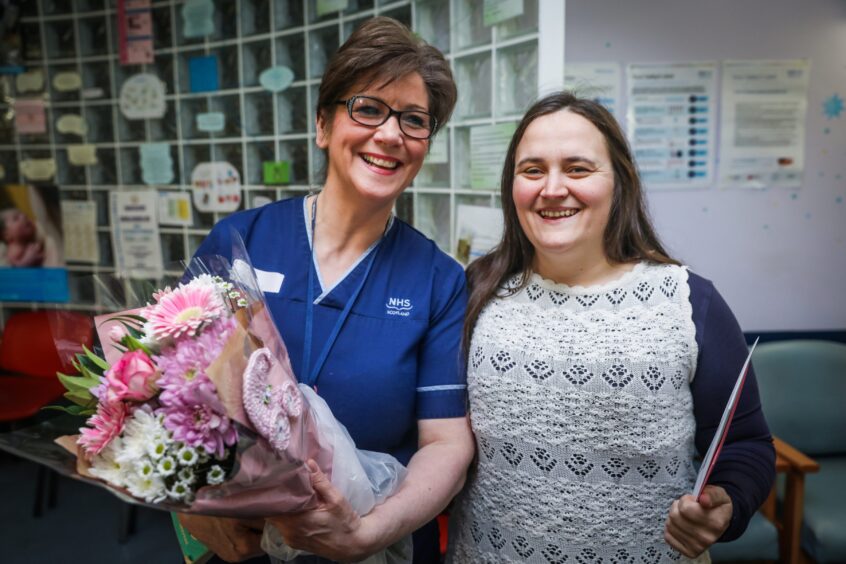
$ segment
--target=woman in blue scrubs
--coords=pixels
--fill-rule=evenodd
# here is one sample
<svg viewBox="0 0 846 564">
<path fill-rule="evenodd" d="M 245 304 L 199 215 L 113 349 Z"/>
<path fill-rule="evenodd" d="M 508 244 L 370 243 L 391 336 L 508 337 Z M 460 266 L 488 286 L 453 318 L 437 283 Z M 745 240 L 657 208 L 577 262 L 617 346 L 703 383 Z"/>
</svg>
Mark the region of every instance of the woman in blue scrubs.
<svg viewBox="0 0 846 564">
<path fill-rule="evenodd" d="M 360 448 L 390 453 L 408 466 L 408 474 L 397 493 L 365 516 L 356 515 L 317 467 L 311 480 L 322 501 L 317 510 L 270 519 L 289 545 L 322 557 L 300 557 L 304 561 L 360 560 L 414 531 L 415 563 L 438 561 L 436 516 L 460 489 L 475 448 L 465 413 L 465 373 L 459 346 L 466 302 L 464 270 L 431 241 L 392 214 L 393 205 L 419 171 L 433 136 L 448 119 L 458 97 L 449 66 L 441 53 L 389 18 L 372 18 L 357 29 L 329 62 L 320 87 L 316 120 L 317 144 L 327 155 L 326 182 L 318 194 L 281 201 L 232 215 L 219 222 L 197 251 L 197 255 L 231 255 L 230 232 L 234 228 L 244 240 L 272 314 L 287 345 L 296 375 L 324 398 Z M 264 523 L 182 515 L 183 524 L 222 558 L 233 562 L 260 554 L 259 541 Z"/>
</svg>

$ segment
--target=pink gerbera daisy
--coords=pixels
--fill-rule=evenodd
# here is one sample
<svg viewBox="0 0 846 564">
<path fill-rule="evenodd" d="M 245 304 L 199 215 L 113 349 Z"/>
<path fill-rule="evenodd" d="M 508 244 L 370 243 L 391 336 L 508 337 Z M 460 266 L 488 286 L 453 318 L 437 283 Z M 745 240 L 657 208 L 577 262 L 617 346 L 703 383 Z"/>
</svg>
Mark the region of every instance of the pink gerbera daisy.
<svg viewBox="0 0 846 564">
<path fill-rule="evenodd" d="M 200 328 L 205 324 L 212 321 L 222 315 L 224 311 L 224 305 L 216 285 L 210 280 L 196 279 L 190 283 L 183 285 L 172 291 L 160 296 L 158 303 L 151 307 L 148 312 L 148 320 L 155 339 L 164 339 L 168 337 L 178 338 L 183 335 L 195 336 Z"/>
<path fill-rule="evenodd" d="M 91 416 L 86 423 L 89 427 L 80 428 L 80 436 L 77 443 L 82 446 L 88 456 L 93 456 L 98 454 L 115 438 L 122 432 L 128 409 L 124 402 L 101 402 L 98 406 L 97 413 Z"/>
</svg>

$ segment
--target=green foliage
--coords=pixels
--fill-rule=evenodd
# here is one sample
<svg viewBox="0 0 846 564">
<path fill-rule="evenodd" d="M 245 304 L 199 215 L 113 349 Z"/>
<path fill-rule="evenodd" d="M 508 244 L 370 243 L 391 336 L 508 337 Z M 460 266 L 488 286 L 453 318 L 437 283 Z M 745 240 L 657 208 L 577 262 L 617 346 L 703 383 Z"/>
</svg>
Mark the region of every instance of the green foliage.
<svg viewBox="0 0 846 564">
<path fill-rule="evenodd" d="M 83 416 L 87 417 L 96 413 L 96 409 L 83 407 L 78 405 L 65 406 L 55 405 L 49 405 L 42 408 L 44 410 L 51 410 L 60 411 L 76 416 Z"/>
<path fill-rule="evenodd" d="M 68 407 L 60 406 L 49 406 L 44 409 L 54 409 L 77 415 L 89 415 L 95 413 L 98 399 L 91 394 L 90 389 L 98 385 L 102 376 L 109 368 L 108 363 L 88 349 L 83 345 L 83 352 L 76 355 L 72 362 L 73 367 L 77 371 L 77 375 L 68 375 L 57 372 L 57 377 L 66 389 L 64 397 L 76 405 Z"/>
<path fill-rule="evenodd" d="M 149 356 L 152 356 L 152 351 L 137 338 L 131 335 L 128 335 L 123 338 L 123 342 L 125 343 L 128 350 L 133 351 L 139 350 L 142 351 Z"/>
</svg>

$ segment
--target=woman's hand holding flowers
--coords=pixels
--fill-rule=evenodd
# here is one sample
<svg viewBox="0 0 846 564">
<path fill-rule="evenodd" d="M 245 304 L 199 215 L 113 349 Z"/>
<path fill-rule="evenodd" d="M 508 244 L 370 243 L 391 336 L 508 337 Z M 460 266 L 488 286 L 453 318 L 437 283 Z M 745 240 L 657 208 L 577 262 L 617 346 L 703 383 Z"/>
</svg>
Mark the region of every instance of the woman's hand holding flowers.
<svg viewBox="0 0 846 564">
<path fill-rule="evenodd" d="M 383 547 L 371 546 L 369 542 L 363 539 L 364 535 L 363 519 L 355 512 L 347 500 L 320 469 L 313 460 L 308 460 L 312 487 L 318 495 L 321 504 L 315 509 L 298 513 L 282 515 L 266 519 L 269 523 L 278 529 L 286 543 L 290 547 L 338 561 L 360 561 Z"/>
</svg>

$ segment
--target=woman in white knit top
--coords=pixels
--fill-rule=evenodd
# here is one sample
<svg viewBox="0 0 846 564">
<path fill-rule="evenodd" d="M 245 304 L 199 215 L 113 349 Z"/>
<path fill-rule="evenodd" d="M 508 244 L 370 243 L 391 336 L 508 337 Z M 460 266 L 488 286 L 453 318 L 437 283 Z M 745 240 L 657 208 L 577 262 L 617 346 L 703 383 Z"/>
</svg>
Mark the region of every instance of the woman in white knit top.
<svg viewBox="0 0 846 564">
<path fill-rule="evenodd" d="M 505 230 L 501 245 L 467 269 L 471 293 L 465 334 L 471 419 L 478 446 L 477 462 L 452 516 L 449 559 L 454 562 L 616 562 L 709 561 L 706 550 L 714 542 L 738 537 L 771 488 L 775 455 L 758 398 L 754 374 L 750 375 L 720 459 L 699 503 L 690 495 L 695 477 L 694 453 L 707 449 L 746 353 L 745 339 L 728 307 L 709 281 L 689 272 L 664 251 L 648 219 L 636 168 L 619 125 L 600 104 L 559 92 L 536 103 L 519 124 L 509 147 L 501 183 Z"/>
</svg>

